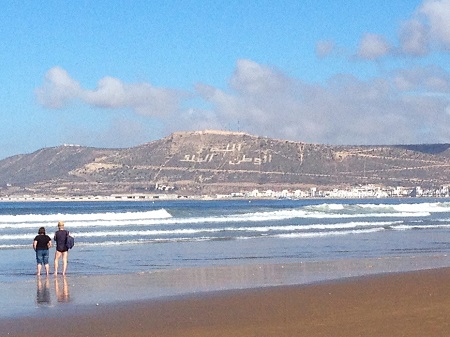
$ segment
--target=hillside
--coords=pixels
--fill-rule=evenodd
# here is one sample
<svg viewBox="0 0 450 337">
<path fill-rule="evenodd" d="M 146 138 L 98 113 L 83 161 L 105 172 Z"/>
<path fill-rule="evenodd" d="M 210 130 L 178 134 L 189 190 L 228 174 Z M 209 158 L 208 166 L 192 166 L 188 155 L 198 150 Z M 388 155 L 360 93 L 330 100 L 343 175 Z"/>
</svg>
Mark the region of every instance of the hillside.
<svg viewBox="0 0 450 337">
<path fill-rule="evenodd" d="M 82 195 L 126 193 L 151 193 L 155 191 L 165 190 L 187 195 L 194 194 L 226 193 L 244 190 L 277 188 L 338 187 L 370 183 L 391 186 L 412 186 L 435 187 L 448 184 L 450 179 L 450 144 L 440 144 L 380 146 L 336 146 L 286 141 L 254 136 L 245 133 L 214 131 L 178 132 L 159 140 L 126 149 L 100 149 L 77 146 L 64 146 L 42 149 L 33 153 L 14 156 L 0 161 L 0 195 L 27 194 L 68 195 Z"/>
</svg>

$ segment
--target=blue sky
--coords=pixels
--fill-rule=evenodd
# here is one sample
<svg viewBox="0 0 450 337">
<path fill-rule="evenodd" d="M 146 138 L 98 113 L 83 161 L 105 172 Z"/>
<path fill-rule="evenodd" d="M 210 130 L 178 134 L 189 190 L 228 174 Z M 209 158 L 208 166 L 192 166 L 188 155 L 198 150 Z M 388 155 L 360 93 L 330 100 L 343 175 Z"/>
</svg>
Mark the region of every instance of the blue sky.
<svg viewBox="0 0 450 337">
<path fill-rule="evenodd" d="M 312 143 L 335 144 L 383 144 L 450 143 L 450 0 L 304 1 L 192 1 L 49 1 L 11 1 L 4 4 L 0 13 L 0 54 L 2 61 L 0 102 L 2 131 L 0 135 L 0 158 L 63 144 L 75 144 L 97 147 L 130 147 L 164 137 L 175 131 L 214 129 L 245 132 L 256 135 Z"/>
</svg>

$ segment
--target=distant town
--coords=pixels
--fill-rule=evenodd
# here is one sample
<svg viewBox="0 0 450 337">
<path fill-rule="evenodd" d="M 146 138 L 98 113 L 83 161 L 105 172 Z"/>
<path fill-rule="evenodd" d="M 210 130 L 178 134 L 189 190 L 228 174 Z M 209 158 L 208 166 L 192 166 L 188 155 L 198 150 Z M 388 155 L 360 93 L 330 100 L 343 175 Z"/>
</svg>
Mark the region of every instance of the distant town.
<svg viewBox="0 0 450 337">
<path fill-rule="evenodd" d="M 46 148 L 30 153 L 0 160 L 0 201 L 31 200 L 138 200 L 215 199 L 246 198 L 250 199 L 359 198 L 444 197 L 449 197 L 450 175 L 450 144 L 386 145 L 373 146 L 312 144 L 267 138 L 241 133 L 212 130 L 186 132 L 176 132 L 164 138 L 126 149 L 105 149 L 69 145 Z"/>
<path fill-rule="evenodd" d="M 46 195 L 24 195 L 4 196 L 0 197 L 0 202 L 17 201 L 97 201 L 152 200 L 168 200 L 191 199 L 203 200 L 220 199 L 298 199 L 318 198 L 339 199 L 353 199 L 394 198 L 423 197 L 438 198 L 443 198 L 450 197 L 450 186 L 443 186 L 437 189 L 424 189 L 419 186 L 413 187 L 382 187 L 369 184 L 369 185 L 351 187 L 343 189 L 336 188 L 329 190 L 312 187 L 308 189 L 300 189 L 292 190 L 288 189 L 276 190 L 269 189 L 262 191 L 255 189 L 244 192 L 234 192 L 227 194 L 203 195 L 179 195 L 175 193 L 135 193 L 125 194 L 97 195 L 76 196 Z"/>
<path fill-rule="evenodd" d="M 268 190 L 264 191 L 254 190 L 244 193 L 233 193 L 230 195 L 217 195 L 217 198 L 242 197 L 245 198 L 272 198 L 281 199 L 285 198 L 290 199 L 317 198 L 346 199 L 371 198 L 390 198 L 413 197 L 450 197 L 449 186 L 444 186 L 438 189 L 428 190 L 430 189 L 423 189 L 419 186 L 413 188 L 403 187 L 381 187 L 373 185 L 365 185 L 343 189 L 322 190 L 316 187 L 309 188 L 308 190 L 294 190 L 294 191 L 286 189 L 279 191 Z"/>
</svg>

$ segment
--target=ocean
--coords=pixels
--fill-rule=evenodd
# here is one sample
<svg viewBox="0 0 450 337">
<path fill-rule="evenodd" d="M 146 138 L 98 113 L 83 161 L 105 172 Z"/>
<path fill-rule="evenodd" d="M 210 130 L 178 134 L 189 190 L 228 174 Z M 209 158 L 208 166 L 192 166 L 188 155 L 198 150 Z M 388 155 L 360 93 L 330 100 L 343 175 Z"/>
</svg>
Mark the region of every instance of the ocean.
<svg viewBox="0 0 450 337">
<path fill-rule="evenodd" d="M 214 278 L 203 273 L 200 286 L 191 280 L 200 277 L 194 271 L 215 267 L 215 273 L 225 267 L 237 270 L 243 266 L 249 266 L 246 270 L 271 266 L 260 278 L 275 279 L 288 269 L 291 276 L 283 278 L 282 282 L 296 283 L 299 277 L 304 277 L 306 267 L 310 276 L 306 281 L 319 280 L 330 273 L 336 276 L 350 276 L 380 271 L 384 273 L 387 263 L 397 271 L 449 265 L 450 199 L 400 199 L 372 199 L 344 200 L 316 199 L 290 200 L 241 200 L 105 201 L 0 202 L 0 283 L 4 289 L 23 289 L 19 285 L 34 284 L 36 267 L 32 241 L 41 226 L 45 227 L 48 235 L 53 236 L 59 220 L 64 221 L 67 229 L 75 239 L 75 246 L 69 253 L 68 275 L 73 285 L 100 277 L 104 280 L 113 278 L 126 280 L 129 275 L 164 275 L 165 283 L 175 271 L 189 279 L 191 290 L 220 289 L 223 285 L 207 288 Z M 171 280 L 171 289 L 162 291 L 161 286 L 154 288 L 160 294 L 171 295 L 175 286 L 186 286 L 183 281 Z M 358 267 L 352 267 L 353 273 L 339 271 L 348 267 L 348 261 L 365 261 Z M 79 303 L 87 303 L 90 295 L 86 291 L 78 294 Z M 118 284 L 103 282 L 96 290 L 113 288 Z M 161 281 L 147 280 L 147 286 Z M 51 269 L 54 249 L 51 248 Z M 252 277 L 246 274 L 244 283 Z M 293 266 L 304 266 L 295 271 Z M 38 301 L 33 297 L 35 306 Z M 22 309 L 27 303 L 21 303 Z"/>
<path fill-rule="evenodd" d="M 0 258 L 0 281 L 12 280 L 33 275 L 35 271 L 34 252 L 31 245 L 39 227 L 43 226 L 52 238 L 57 226 L 57 222 L 62 219 L 76 240 L 76 246 L 70 253 L 70 273 L 82 275 L 103 274 L 118 274 L 198 266 L 303 261 L 412 255 L 447 254 L 450 250 L 450 241 L 447 237 L 450 227 L 450 200 L 434 199 L 321 200 L 315 199 L 300 200 L 225 200 L 195 201 L 191 200 L 163 201 L 23 202 L 0 203 L 0 255 L 7 258 Z"/>
</svg>

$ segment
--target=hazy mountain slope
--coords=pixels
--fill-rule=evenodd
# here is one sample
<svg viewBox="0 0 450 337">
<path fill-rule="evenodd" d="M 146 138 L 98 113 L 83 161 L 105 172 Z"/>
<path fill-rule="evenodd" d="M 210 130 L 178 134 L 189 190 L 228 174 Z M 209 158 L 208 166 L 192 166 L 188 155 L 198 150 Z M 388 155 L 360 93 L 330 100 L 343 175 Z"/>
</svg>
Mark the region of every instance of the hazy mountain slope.
<svg viewBox="0 0 450 337">
<path fill-rule="evenodd" d="M 312 186 L 323 186 L 334 187 L 373 183 L 392 186 L 436 186 L 448 184 L 450 176 L 449 144 L 378 146 L 335 146 L 286 141 L 254 136 L 248 134 L 216 131 L 194 132 L 178 132 L 159 140 L 126 149 L 100 149 L 72 146 L 65 146 L 43 149 L 30 154 L 14 156 L 0 161 L 0 184 L 3 188 L 2 193 L 20 193 L 26 190 L 34 193 L 99 194 L 149 192 L 163 188 L 189 194 L 198 193 L 214 193 L 247 190 L 254 188 L 296 188 Z"/>
</svg>

